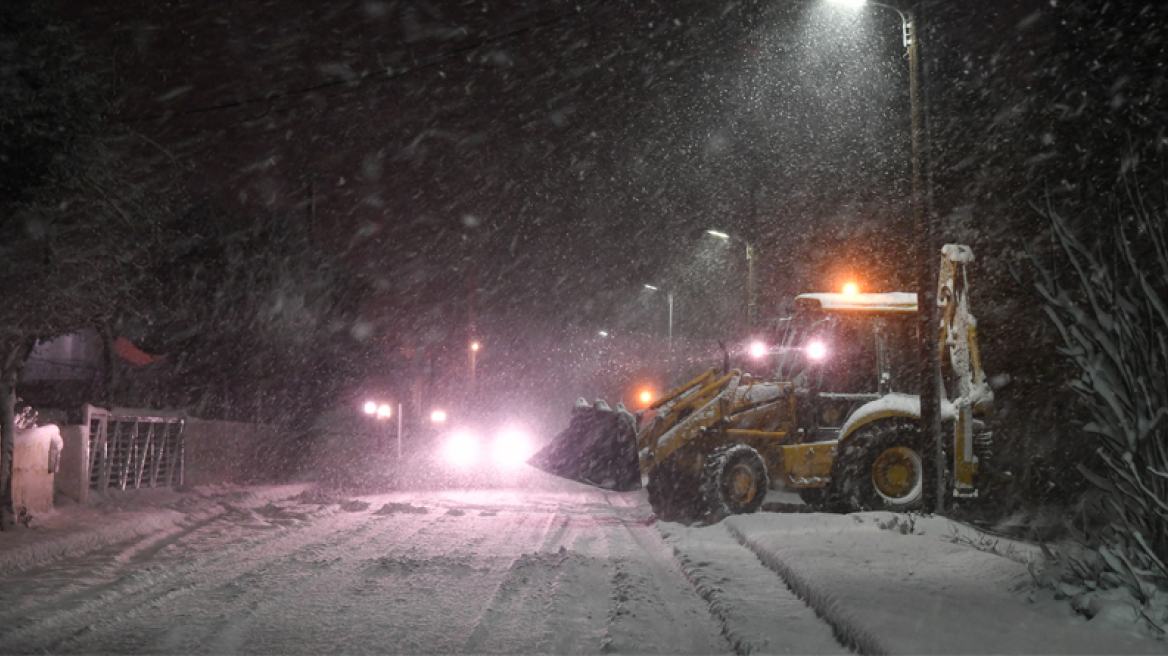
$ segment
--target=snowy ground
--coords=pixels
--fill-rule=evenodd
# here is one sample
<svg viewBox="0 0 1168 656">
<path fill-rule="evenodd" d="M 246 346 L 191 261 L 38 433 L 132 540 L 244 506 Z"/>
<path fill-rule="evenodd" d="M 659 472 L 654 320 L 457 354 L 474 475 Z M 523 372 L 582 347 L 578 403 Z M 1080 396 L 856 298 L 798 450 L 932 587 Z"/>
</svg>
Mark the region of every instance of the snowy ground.
<svg viewBox="0 0 1168 656">
<path fill-rule="evenodd" d="M 319 653 L 323 652 L 722 653 L 1165 653 L 1165 645 L 1114 619 L 1086 621 L 1072 614 L 1067 603 L 1032 593 L 1025 562 L 1035 556 L 1030 546 L 991 542 L 942 519 L 919 518 L 910 524 L 889 514 L 832 515 L 763 513 L 733 518 L 707 528 L 655 522 L 643 493 L 609 493 L 552 479 L 534 479 L 522 489 L 459 491 L 404 491 L 349 499 L 303 487 L 213 488 L 182 494 L 162 491 L 114 496 L 91 508 L 66 507 L 40 519 L 42 528 L 0 536 L 0 652 Z"/>
</svg>

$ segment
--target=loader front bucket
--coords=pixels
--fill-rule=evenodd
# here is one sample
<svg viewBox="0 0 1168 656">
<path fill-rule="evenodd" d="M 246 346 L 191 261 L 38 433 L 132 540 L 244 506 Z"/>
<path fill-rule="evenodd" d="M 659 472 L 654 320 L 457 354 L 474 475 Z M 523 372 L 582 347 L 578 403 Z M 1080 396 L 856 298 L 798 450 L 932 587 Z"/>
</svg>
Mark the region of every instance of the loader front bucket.
<svg viewBox="0 0 1168 656">
<path fill-rule="evenodd" d="M 529 465 L 563 478 L 615 491 L 630 491 L 640 487 L 641 479 L 636 444 L 636 422 L 632 415 L 619 406 L 615 411 L 601 401 L 591 406 L 579 401 L 573 411 L 569 426 L 527 461 Z"/>
</svg>

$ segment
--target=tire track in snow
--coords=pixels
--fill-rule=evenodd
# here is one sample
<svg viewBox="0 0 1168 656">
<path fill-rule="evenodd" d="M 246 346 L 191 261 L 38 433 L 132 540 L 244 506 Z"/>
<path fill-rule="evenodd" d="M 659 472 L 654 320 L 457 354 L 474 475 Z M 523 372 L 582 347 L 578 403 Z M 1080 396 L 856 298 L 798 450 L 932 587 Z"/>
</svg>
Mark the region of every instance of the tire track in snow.
<svg viewBox="0 0 1168 656">
<path fill-rule="evenodd" d="M 299 617 L 298 642 L 290 642 L 285 619 L 277 614 L 258 615 L 246 643 L 239 645 L 239 652 L 271 652 L 341 650 L 349 652 L 456 652 L 464 648 L 486 608 L 519 555 L 544 541 L 555 531 L 554 516 L 532 516 L 526 513 L 506 512 L 487 517 L 457 513 L 437 516 L 411 541 L 393 537 L 376 556 L 345 559 L 350 566 L 295 592 L 299 600 L 286 598 L 279 609 Z"/>
<path fill-rule="evenodd" d="M 50 635 L 76 618 L 96 614 L 104 616 L 110 606 L 115 606 L 124 599 L 141 595 L 182 573 L 180 569 L 129 568 L 130 555 L 141 552 L 161 538 L 155 533 L 141 539 L 108 545 L 103 549 L 87 553 L 82 561 L 83 573 L 79 574 L 75 562 L 70 559 L 56 561 L 48 565 L 23 572 L 17 577 L 9 577 L 9 581 L 34 580 L 40 594 L 35 600 L 22 598 L 22 603 L 9 606 L 8 612 L 0 611 L 0 648 L 6 641 L 25 633 L 39 633 Z M 232 516 L 227 507 L 208 513 L 200 513 L 193 522 L 182 527 L 176 537 L 196 541 L 205 533 L 216 530 L 223 520 Z M 255 537 L 244 547 L 250 550 L 263 547 L 268 543 L 288 538 L 282 531 L 269 533 Z M 210 564 L 231 556 L 233 552 L 215 552 L 211 556 Z M 106 561 L 97 571 L 91 568 L 94 559 Z M 62 583 L 59 590 L 44 592 L 54 582 Z M 13 626 L 18 629 L 5 632 L 4 628 Z M 176 534 L 168 531 L 162 539 Z"/>
<path fill-rule="evenodd" d="M 546 524 L 538 541 L 538 546 L 531 552 L 522 552 L 512 558 L 505 574 L 498 582 L 491 596 L 478 615 L 471 631 L 463 643 L 462 652 L 480 653 L 498 645 L 490 645 L 492 638 L 500 633 L 498 627 L 503 624 L 513 624 L 505 621 L 509 613 L 514 614 L 519 592 L 533 593 L 541 597 L 547 594 L 547 589 L 554 586 L 555 572 L 538 558 L 545 554 L 551 545 L 558 543 L 567 528 L 569 517 L 556 512 L 547 515 Z"/>
<path fill-rule="evenodd" d="M 262 562 L 274 553 L 313 549 L 319 541 L 336 540 L 337 525 L 351 524 L 352 518 L 330 511 L 323 511 L 323 522 L 311 521 L 289 527 L 272 528 L 257 536 L 245 535 L 245 540 L 230 541 L 216 534 L 223 527 L 239 530 L 237 523 L 241 517 L 251 519 L 252 515 L 244 509 L 228 507 L 228 511 L 209 523 L 201 523 L 186 535 L 185 554 L 164 555 L 164 560 L 177 560 L 144 567 L 124 555 L 143 553 L 138 543 L 117 548 L 101 576 L 112 580 L 96 586 L 90 584 L 68 595 L 77 604 L 61 609 L 68 600 L 57 596 L 47 598 L 37 621 L 20 623 L 15 630 L 0 634 L 0 650 L 67 650 L 74 644 L 90 642 L 164 605 L 177 603 L 183 597 L 229 579 L 256 562 Z M 188 555 L 204 541 L 217 545 L 204 554 Z M 1 620 L 0 626 L 11 626 L 14 622 Z M 141 542 L 153 542 L 158 536 L 151 536 Z M 17 647 L 30 642 L 34 647 Z M 46 645 L 46 636 L 52 637 Z"/>
<path fill-rule="evenodd" d="M 217 587 L 214 593 L 222 597 L 223 611 L 220 616 L 204 622 L 197 632 L 188 626 L 170 635 L 162 651 L 175 652 L 204 651 L 208 653 L 235 653 L 242 651 L 250 638 L 249 631 L 257 620 L 286 605 L 302 590 L 315 587 L 323 581 L 333 581 L 356 569 L 366 567 L 369 561 L 384 555 L 388 544 L 409 541 L 428 529 L 439 518 L 426 514 L 394 515 L 394 520 L 362 513 L 356 517 L 361 522 L 353 533 L 340 532 L 331 540 L 316 543 L 274 559 L 266 559 L 259 568 L 249 571 L 239 579 L 227 582 Z"/>
<path fill-rule="evenodd" d="M 754 553 L 761 562 L 781 577 L 788 587 L 822 619 L 830 625 L 837 640 L 842 644 L 861 654 L 875 656 L 890 653 L 874 635 L 856 625 L 847 612 L 840 607 L 830 595 L 820 592 L 813 584 L 797 574 L 776 554 L 763 548 L 733 524 L 727 524 L 727 528 L 737 541 Z"/>
<path fill-rule="evenodd" d="M 610 538 L 610 556 L 613 562 L 613 601 L 608 628 L 602 652 L 729 653 L 733 651 L 708 605 L 688 579 L 660 534 L 645 521 L 628 521 L 611 523 Z M 607 494 L 604 500 L 614 509 L 619 508 L 625 516 L 631 512 L 648 513 L 647 501 L 636 504 L 614 504 Z M 645 635 L 639 627 L 648 626 L 658 630 Z"/>
<path fill-rule="evenodd" d="M 595 541 L 575 515 L 575 508 L 554 512 L 552 524 L 535 551 L 521 554 L 512 564 L 480 616 L 462 651 L 473 653 L 524 652 L 529 653 L 588 653 L 600 648 L 607 624 L 610 568 L 606 560 L 582 554 L 580 550 Z"/>
<path fill-rule="evenodd" d="M 721 624 L 723 633 L 738 654 L 769 653 L 815 654 L 850 653 L 848 649 L 834 638 L 832 627 L 817 616 L 813 610 L 793 593 L 782 578 L 761 563 L 756 555 L 733 537 L 725 524 L 703 527 L 688 527 L 681 524 L 665 526 L 659 523 L 657 528 L 672 549 L 681 569 Z"/>
</svg>

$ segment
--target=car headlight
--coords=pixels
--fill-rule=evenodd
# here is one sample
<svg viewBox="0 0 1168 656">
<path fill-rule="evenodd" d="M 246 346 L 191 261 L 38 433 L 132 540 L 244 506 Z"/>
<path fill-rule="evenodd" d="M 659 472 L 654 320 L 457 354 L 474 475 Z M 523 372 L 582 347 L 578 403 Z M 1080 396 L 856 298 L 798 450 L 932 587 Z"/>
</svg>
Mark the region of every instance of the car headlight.
<svg viewBox="0 0 1168 656">
<path fill-rule="evenodd" d="M 452 464 L 461 467 L 469 466 L 478 460 L 478 439 L 472 434 L 466 431 L 458 431 L 449 435 L 444 445 L 444 455 L 446 460 Z"/>
<path fill-rule="evenodd" d="M 516 429 L 508 429 L 500 433 L 493 444 L 493 457 L 497 465 L 510 468 L 523 464 L 532 454 L 531 441 L 526 434 Z"/>
</svg>

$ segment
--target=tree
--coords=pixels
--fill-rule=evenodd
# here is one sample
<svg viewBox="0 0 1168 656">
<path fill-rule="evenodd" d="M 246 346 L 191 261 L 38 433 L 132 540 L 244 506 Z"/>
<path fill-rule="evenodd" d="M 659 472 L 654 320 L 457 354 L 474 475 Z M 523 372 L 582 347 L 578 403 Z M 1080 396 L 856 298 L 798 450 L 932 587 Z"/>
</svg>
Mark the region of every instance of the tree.
<svg viewBox="0 0 1168 656">
<path fill-rule="evenodd" d="M 0 153 L 0 279 L 6 292 L 0 306 L 0 531 L 15 527 L 12 488 L 15 395 L 18 376 L 35 343 L 91 325 L 116 312 L 133 307 L 147 279 L 148 260 L 160 250 L 165 216 L 170 212 L 163 195 L 154 194 L 128 166 L 123 146 L 135 136 L 125 131 L 102 130 L 102 108 L 92 78 L 75 68 L 81 54 L 67 27 L 50 18 L 39 3 L 4 2 L 0 19 Z"/>
<path fill-rule="evenodd" d="M 149 351 L 166 354 L 172 370 L 161 396 L 167 405 L 185 407 L 204 416 L 300 425 L 333 402 L 336 394 L 363 371 L 371 329 L 360 319 L 367 286 L 350 275 L 342 263 L 318 245 L 305 221 L 282 214 L 247 218 L 204 206 L 187 213 L 175 224 L 173 246 L 165 262 L 159 262 L 153 276 L 159 282 L 140 331 L 142 343 Z"/>
<path fill-rule="evenodd" d="M 1046 314 L 1063 339 L 1062 353 L 1075 365 L 1078 375 L 1071 385 L 1090 413 L 1091 421 L 1081 429 L 1091 441 L 1102 464 L 1102 475 L 1080 463 L 1078 470 L 1103 492 L 1103 514 L 1107 522 L 1085 524 L 1081 543 L 1088 549 L 1086 557 L 1065 556 L 1052 568 L 1062 580 L 1114 599 L 1109 589 L 1124 589 L 1149 621 L 1162 624 L 1164 618 L 1148 617 L 1147 605 L 1157 590 L 1168 590 L 1168 381 L 1163 373 L 1168 369 L 1168 244 L 1165 233 L 1168 216 L 1133 185 L 1127 206 L 1118 211 L 1116 226 L 1108 236 L 1093 235 L 1090 243 L 1074 233 L 1065 218 L 1051 206 L 1043 212 L 1050 220 L 1071 279 L 1066 284 L 1035 256 L 1031 258 L 1038 275 L 1033 284 L 1044 304 Z"/>
</svg>

